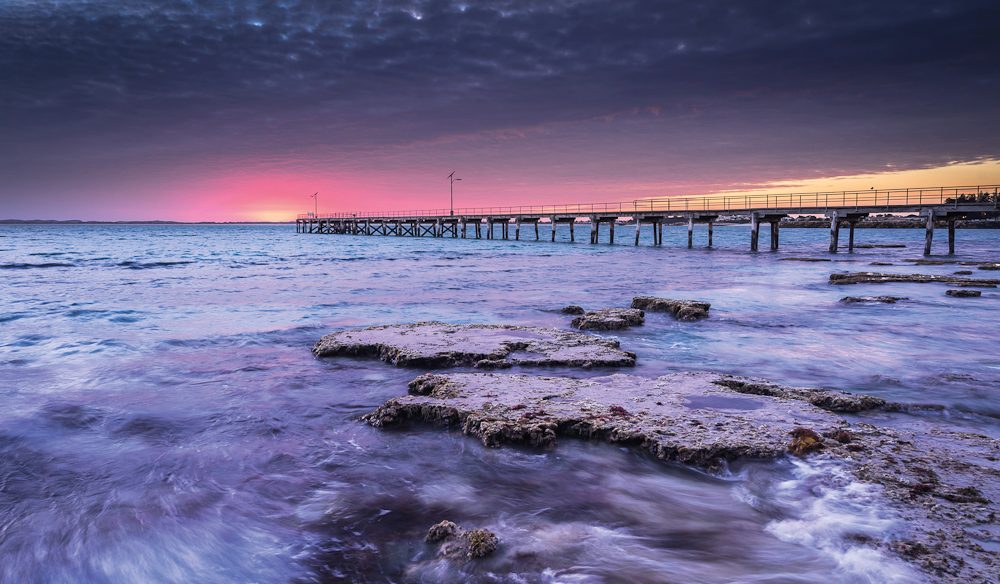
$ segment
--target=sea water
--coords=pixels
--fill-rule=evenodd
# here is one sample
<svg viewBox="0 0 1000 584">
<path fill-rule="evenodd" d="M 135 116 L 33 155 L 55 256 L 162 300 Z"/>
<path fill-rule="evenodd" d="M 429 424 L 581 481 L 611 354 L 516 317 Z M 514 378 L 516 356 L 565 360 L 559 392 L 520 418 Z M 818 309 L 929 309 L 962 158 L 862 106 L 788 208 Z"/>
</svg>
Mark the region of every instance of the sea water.
<svg viewBox="0 0 1000 584">
<path fill-rule="evenodd" d="M 319 336 L 348 327 L 433 320 L 569 327 L 561 306 L 627 306 L 636 294 L 711 301 L 711 318 L 693 324 L 650 312 L 645 325 L 612 334 L 639 357 L 635 376 L 699 369 L 762 377 L 784 384 L 841 389 L 934 408 L 868 416 L 874 423 L 959 429 L 1000 435 L 1000 339 L 996 333 L 1000 293 L 987 288 L 979 299 L 947 298 L 944 284 L 829 285 L 829 274 L 844 271 L 997 275 L 958 264 L 913 266 L 922 251 L 923 230 L 857 230 L 858 243 L 906 244 L 830 255 L 824 229 L 784 229 L 781 251 L 749 253 L 749 227 L 716 225 L 713 250 L 698 225 L 694 249 L 686 249 L 686 229 L 668 227 L 662 247 L 632 245 L 632 227 L 619 226 L 617 245 L 572 243 L 560 227 L 559 242 L 514 241 L 295 234 L 293 226 L 0 225 L 0 583 L 263 582 L 909 582 L 921 579 L 909 567 L 857 541 L 890 537 L 900 526 L 875 486 L 858 483 L 834 460 L 746 462 L 713 476 L 611 445 L 564 439 L 554 449 L 484 448 L 476 439 L 435 428 L 372 429 L 358 417 L 401 393 L 420 371 L 394 368 L 377 360 L 315 359 L 309 349 Z M 495 531 L 503 541 L 499 552 L 486 560 L 458 564 L 438 559 L 423 539 L 428 527 L 444 519 Z M 959 230 L 957 262 L 1000 260 L 1000 231 Z M 898 304 L 841 305 L 843 295 L 908 296 Z M 608 371 L 555 369 L 544 373 L 591 377 Z M 797 257 L 833 259 L 829 262 L 785 261 Z"/>
</svg>

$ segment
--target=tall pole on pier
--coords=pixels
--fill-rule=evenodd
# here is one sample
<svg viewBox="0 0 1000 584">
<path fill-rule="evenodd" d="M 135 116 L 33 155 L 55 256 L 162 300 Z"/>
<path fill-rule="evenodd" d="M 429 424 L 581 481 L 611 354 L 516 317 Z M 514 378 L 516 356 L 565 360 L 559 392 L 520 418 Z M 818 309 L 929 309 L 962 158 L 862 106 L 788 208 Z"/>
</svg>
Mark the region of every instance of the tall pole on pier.
<svg viewBox="0 0 1000 584">
<path fill-rule="evenodd" d="M 456 171 L 453 171 L 448 177 L 450 184 L 450 216 L 454 216 L 454 197 L 453 188 L 454 182 L 462 180 L 461 178 L 457 178 L 454 176 Z"/>
<path fill-rule="evenodd" d="M 314 217 L 318 218 L 318 192 L 315 193 L 310 196 L 314 199 Z"/>
</svg>

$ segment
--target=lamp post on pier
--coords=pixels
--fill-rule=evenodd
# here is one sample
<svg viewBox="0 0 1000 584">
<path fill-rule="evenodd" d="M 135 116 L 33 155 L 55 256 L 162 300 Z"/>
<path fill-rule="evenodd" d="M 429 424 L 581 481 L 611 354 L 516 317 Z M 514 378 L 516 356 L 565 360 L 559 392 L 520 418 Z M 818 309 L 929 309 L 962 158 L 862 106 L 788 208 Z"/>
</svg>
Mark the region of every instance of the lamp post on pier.
<svg viewBox="0 0 1000 584">
<path fill-rule="evenodd" d="M 457 178 L 453 175 L 455 175 L 456 171 L 453 171 L 448 177 L 450 185 L 450 216 L 454 216 L 454 197 L 453 188 L 454 182 L 462 180 L 461 178 Z"/>
<path fill-rule="evenodd" d="M 318 219 L 318 192 L 315 193 L 309 196 L 314 199 L 314 217 Z"/>
</svg>

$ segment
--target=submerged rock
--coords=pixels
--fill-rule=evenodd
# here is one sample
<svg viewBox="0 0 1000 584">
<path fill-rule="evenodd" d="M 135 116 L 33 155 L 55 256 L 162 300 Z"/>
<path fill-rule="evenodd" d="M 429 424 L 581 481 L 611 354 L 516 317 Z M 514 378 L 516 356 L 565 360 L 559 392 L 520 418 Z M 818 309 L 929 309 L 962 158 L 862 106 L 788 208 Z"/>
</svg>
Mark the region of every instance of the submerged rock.
<svg viewBox="0 0 1000 584">
<path fill-rule="evenodd" d="M 916 265 L 947 265 L 956 264 L 959 262 L 956 260 L 949 260 L 933 259 L 921 258 L 919 259 L 905 259 L 904 261 L 912 263 Z"/>
<path fill-rule="evenodd" d="M 876 266 L 890 266 L 894 265 L 893 263 L 889 262 L 878 261 L 874 261 L 869 264 L 869 265 Z"/>
<path fill-rule="evenodd" d="M 691 321 L 707 318 L 711 304 L 707 302 L 691 300 L 678 300 L 644 296 L 638 296 L 633 298 L 631 306 L 634 308 L 657 312 L 668 312 L 678 320 Z"/>
<path fill-rule="evenodd" d="M 589 311 L 573 319 L 570 325 L 576 328 L 586 330 L 619 330 L 644 323 L 644 311 L 633 308 L 607 308 L 594 311 Z"/>
<path fill-rule="evenodd" d="M 961 270 L 953 272 L 954 275 L 972 275 L 974 271 L 968 270 Z"/>
<path fill-rule="evenodd" d="M 565 314 L 578 315 L 584 314 L 585 310 L 581 306 L 575 305 L 569 305 L 561 309 L 561 312 Z"/>
<path fill-rule="evenodd" d="M 467 531 L 453 522 L 446 520 L 431 527 L 425 538 L 426 543 L 441 543 L 438 554 L 442 556 L 453 559 L 463 558 L 476 559 L 485 557 L 495 552 L 499 544 L 499 538 L 492 532 L 486 529 L 479 528 Z"/>
<path fill-rule="evenodd" d="M 921 274 L 893 274 L 873 272 L 855 272 L 849 273 L 831 274 L 828 281 L 832 284 L 843 285 L 867 283 L 885 283 L 902 282 L 929 283 L 933 282 L 986 287 L 993 287 L 1000 284 L 1000 280 L 974 279 L 958 278 L 954 276 Z"/>
<path fill-rule="evenodd" d="M 905 300 L 910 300 L 906 297 L 884 296 L 864 296 L 862 297 L 848 296 L 841 299 L 840 302 L 845 304 L 864 303 L 884 303 L 893 304 Z"/>
<path fill-rule="evenodd" d="M 567 331 L 546 328 L 484 324 L 456 325 L 433 322 L 379 326 L 342 331 L 324 336 L 312 349 L 318 357 L 338 356 L 375 357 L 397 366 L 430 367 L 472 366 L 479 367 L 508 367 L 513 365 L 594 367 L 599 366 L 634 366 L 635 354 L 621 350 L 618 341 Z"/>
<path fill-rule="evenodd" d="M 459 526 L 453 522 L 446 520 L 432 526 L 425 537 L 425 541 L 428 543 L 436 543 L 453 536 L 460 530 Z"/>
<path fill-rule="evenodd" d="M 362 419 L 376 427 L 392 426 L 413 420 L 461 428 L 464 433 L 478 437 L 486 446 L 495 447 L 508 443 L 521 443 L 533 446 L 552 446 L 559 436 L 574 436 L 637 445 L 663 460 L 677 461 L 705 468 L 717 468 L 727 461 L 742 458 L 773 458 L 783 455 L 788 448 L 788 435 L 796 428 L 807 426 L 836 430 L 842 421 L 835 411 L 856 411 L 881 407 L 885 402 L 876 398 L 810 389 L 787 388 L 758 381 L 709 373 L 678 373 L 651 379 L 622 374 L 586 379 L 484 373 L 424 374 L 410 383 L 408 395 L 391 399 Z"/>
<path fill-rule="evenodd" d="M 975 297 L 981 297 L 982 291 L 977 290 L 950 289 L 946 291 L 946 296 L 966 298 Z"/>
<path fill-rule="evenodd" d="M 985 263 L 978 266 L 978 270 L 992 270 L 990 271 L 1000 270 L 1000 263 Z"/>
</svg>

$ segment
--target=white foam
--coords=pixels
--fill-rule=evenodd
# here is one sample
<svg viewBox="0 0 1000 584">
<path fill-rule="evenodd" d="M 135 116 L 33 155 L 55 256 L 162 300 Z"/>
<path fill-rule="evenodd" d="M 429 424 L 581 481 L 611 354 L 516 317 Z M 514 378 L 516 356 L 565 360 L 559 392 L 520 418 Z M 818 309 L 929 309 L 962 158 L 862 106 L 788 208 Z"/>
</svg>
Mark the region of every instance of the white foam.
<svg viewBox="0 0 1000 584">
<path fill-rule="evenodd" d="M 780 540 L 814 548 L 833 560 L 841 576 L 853 582 L 889 583 L 902 582 L 910 583 L 923 581 L 922 576 L 911 567 L 898 559 L 888 556 L 870 545 L 856 541 L 860 537 L 875 541 L 885 540 L 896 528 L 897 522 L 881 497 L 877 487 L 856 481 L 841 462 L 822 458 L 813 458 L 808 462 L 796 459 L 792 461 L 794 478 L 778 483 L 775 487 L 772 501 L 782 507 L 789 517 L 770 522 L 765 529 Z"/>
</svg>

